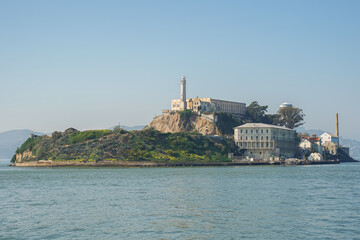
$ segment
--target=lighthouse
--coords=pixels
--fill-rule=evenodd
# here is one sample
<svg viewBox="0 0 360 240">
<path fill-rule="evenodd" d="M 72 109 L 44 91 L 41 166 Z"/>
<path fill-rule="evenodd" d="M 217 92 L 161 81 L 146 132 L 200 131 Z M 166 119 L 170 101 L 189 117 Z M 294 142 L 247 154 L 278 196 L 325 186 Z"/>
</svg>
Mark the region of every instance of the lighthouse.
<svg viewBox="0 0 360 240">
<path fill-rule="evenodd" d="M 187 109 L 186 96 L 186 80 L 185 76 L 182 76 L 181 79 L 181 88 L 180 97 L 183 110 Z"/>
</svg>

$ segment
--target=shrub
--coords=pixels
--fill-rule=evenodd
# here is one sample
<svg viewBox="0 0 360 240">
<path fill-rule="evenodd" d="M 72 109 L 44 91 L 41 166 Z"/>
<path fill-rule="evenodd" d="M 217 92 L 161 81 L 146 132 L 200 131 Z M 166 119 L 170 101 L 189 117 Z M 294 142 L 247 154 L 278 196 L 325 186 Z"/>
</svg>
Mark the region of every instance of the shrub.
<svg viewBox="0 0 360 240">
<path fill-rule="evenodd" d="M 39 139 L 41 139 L 41 137 L 37 137 L 33 138 L 28 138 L 21 146 L 21 147 L 16 150 L 16 153 L 18 153 L 22 154 L 25 150 L 30 150 L 31 152 L 34 146 L 35 146 L 38 141 L 39 143 Z"/>
<path fill-rule="evenodd" d="M 11 163 L 15 163 L 16 159 L 16 154 L 14 154 L 11 160 Z"/>
<path fill-rule="evenodd" d="M 88 130 L 90 131 L 76 132 L 72 133 L 69 137 L 68 142 L 70 145 L 86 141 L 88 140 L 100 138 L 104 136 L 112 133 L 112 131 L 110 130 Z"/>
</svg>

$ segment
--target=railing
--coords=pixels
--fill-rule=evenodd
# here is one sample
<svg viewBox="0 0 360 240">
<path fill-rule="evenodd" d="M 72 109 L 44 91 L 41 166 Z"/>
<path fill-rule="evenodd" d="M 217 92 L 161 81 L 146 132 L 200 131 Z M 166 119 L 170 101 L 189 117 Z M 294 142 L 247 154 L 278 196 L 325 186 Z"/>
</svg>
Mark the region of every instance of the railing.
<svg viewBox="0 0 360 240">
<path fill-rule="evenodd" d="M 275 141 L 253 140 L 245 140 L 241 141 L 241 140 L 237 142 L 236 142 L 240 149 L 274 149 L 275 147 Z M 256 146 L 253 146 L 253 142 L 254 144 Z M 267 147 L 266 144 L 266 143 L 268 143 Z M 263 144 L 263 146 L 260 145 Z M 246 143 L 246 147 L 245 145 Z M 259 147 L 258 145 L 259 143 Z"/>
</svg>

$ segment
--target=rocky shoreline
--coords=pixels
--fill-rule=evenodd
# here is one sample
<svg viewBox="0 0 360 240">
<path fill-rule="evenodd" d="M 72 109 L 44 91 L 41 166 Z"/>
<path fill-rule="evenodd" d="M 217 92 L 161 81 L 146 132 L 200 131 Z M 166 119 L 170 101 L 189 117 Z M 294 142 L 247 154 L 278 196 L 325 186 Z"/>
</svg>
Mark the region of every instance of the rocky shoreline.
<svg viewBox="0 0 360 240">
<path fill-rule="evenodd" d="M 37 161 L 19 162 L 10 165 L 16 167 L 180 167 L 213 166 L 261 166 L 284 165 L 309 165 L 332 164 L 339 164 L 339 161 L 322 161 L 301 163 L 291 164 L 287 164 L 279 162 L 243 162 L 245 161 L 237 162 L 209 162 L 205 163 L 199 162 L 168 163 L 162 162 L 136 161 L 87 161 L 89 162 L 81 161 L 62 161 L 42 160 Z"/>
</svg>

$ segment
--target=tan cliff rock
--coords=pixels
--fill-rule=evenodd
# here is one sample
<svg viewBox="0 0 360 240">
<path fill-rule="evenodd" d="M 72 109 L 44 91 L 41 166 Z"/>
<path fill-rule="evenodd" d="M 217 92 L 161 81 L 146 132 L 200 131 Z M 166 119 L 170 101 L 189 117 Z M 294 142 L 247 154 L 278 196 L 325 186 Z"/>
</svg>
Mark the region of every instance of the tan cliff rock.
<svg viewBox="0 0 360 240">
<path fill-rule="evenodd" d="M 16 156 L 16 162 L 20 162 L 29 161 L 33 159 L 34 158 L 32 152 L 33 151 L 27 150 L 26 150 L 22 153 L 17 153 Z"/>
<path fill-rule="evenodd" d="M 196 114 L 187 115 L 176 112 L 169 113 L 165 113 L 162 115 L 156 117 L 150 122 L 149 126 L 163 133 L 189 132 L 198 132 L 204 135 L 208 134 L 209 135 L 221 135 L 219 130 L 214 122 L 209 118 L 204 117 Z"/>
</svg>

